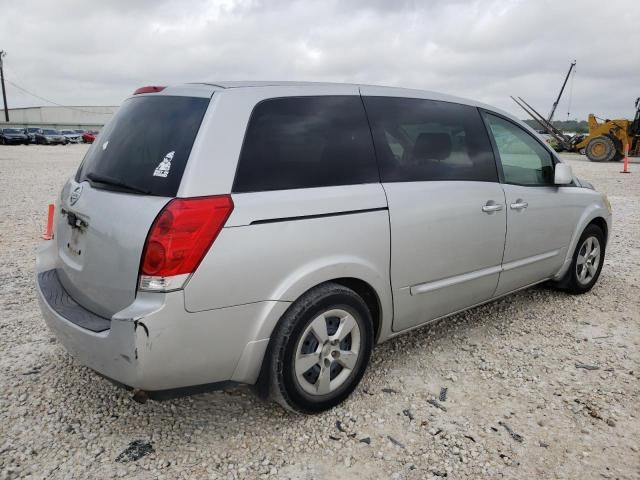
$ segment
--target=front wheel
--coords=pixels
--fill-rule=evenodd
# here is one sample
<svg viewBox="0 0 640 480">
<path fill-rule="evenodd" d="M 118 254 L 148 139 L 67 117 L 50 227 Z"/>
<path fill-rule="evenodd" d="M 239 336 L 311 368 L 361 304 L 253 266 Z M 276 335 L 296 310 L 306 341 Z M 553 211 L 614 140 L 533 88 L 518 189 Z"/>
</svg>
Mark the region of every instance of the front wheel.
<svg viewBox="0 0 640 480">
<path fill-rule="evenodd" d="M 590 161 L 597 162 L 607 162 L 613 160 L 616 154 L 616 148 L 612 139 L 605 135 L 592 138 L 587 145 L 586 150 L 586 155 Z"/>
<path fill-rule="evenodd" d="M 600 275 L 603 266 L 605 255 L 606 241 L 604 233 L 601 228 L 591 223 L 584 231 L 578 242 L 575 250 L 570 268 L 558 284 L 559 287 L 573 294 L 582 294 L 590 291 L 597 281 Z"/>
<path fill-rule="evenodd" d="M 288 410 L 301 413 L 316 413 L 335 407 L 349 396 L 362 378 L 369 360 L 373 344 L 373 324 L 370 311 L 362 298 L 352 290 L 342 285 L 330 282 L 312 289 L 295 302 L 283 316 L 272 337 L 268 356 L 269 396 Z"/>
</svg>

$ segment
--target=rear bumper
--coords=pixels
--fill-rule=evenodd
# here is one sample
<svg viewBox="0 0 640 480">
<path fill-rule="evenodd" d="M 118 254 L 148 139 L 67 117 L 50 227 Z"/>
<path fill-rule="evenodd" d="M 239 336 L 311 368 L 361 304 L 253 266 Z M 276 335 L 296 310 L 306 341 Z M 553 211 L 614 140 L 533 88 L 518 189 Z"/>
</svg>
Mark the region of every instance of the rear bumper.
<svg viewBox="0 0 640 480">
<path fill-rule="evenodd" d="M 267 301 L 189 314 L 184 308 L 184 296 L 182 291 L 163 294 L 140 292 L 132 305 L 111 317 L 109 329 L 97 332 L 79 326 L 77 317 L 72 320 L 62 315 L 72 316 L 58 309 L 37 279 L 36 286 L 41 309 L 46 323 L 67 351 L 82 363 L 106 377 L 126 386 L 151 392 L 176 389 L 227 381 L 255 384 L 269 339 L 263 337 L 263 322 L 275 323 L 290 304 L 283 302 Z"/>
</svg>

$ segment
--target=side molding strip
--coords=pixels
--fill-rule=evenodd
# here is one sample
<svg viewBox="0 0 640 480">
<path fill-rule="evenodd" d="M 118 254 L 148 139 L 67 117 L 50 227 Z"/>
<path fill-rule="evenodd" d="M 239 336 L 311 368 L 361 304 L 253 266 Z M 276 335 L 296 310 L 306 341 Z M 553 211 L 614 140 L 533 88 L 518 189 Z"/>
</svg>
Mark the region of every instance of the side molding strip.
<svg viewBox="0 0 640 480">
<path fill-rule="evenodd" d="M 410 294 L 413 295 L 425 293 L 473 280 L 486 276 L 500 273 L 503 269 L 499 266 L 495 266 L 456 276 L 445 279 L 413 286 L 410 289 Z"/>
<path fill-rule="evenodd" d="M 466 282 L 505 271 L 511 270 L 528 265 L 554 257 L 558 255 L 561 250 L 556 250 L 519 260 L 510 262 L 501 266 L 490 267 L 460 275 L 444 279 L 417 285 L 410 287 L 410 296 L 431 292 L 443 288 Z"/>
<path fill-rule="evenodd" d="M 510 262 L 502 265 L 502 271 L 507 271 L 511 270 L 534 263 L 551 258 L 559 254 L 560 250 L 555 250 L 550 252 L 549 252 L 530 257 L 520 260 Z"/>
<path fill-rule="evenodd" d="M 378 208 L 365 209 L 357 210 L 343 211 L 319 214 L 291 217 L 276 218 L 255 220 L 250 223 L 250 225 L 256 225 L 260 224 L 284 222 L 302 220 L 322 218 L 335 216 L 339 216 L 356 214 L 383 211 L 387 211 L 389 207 L 380 207 Z"/>
</svg>

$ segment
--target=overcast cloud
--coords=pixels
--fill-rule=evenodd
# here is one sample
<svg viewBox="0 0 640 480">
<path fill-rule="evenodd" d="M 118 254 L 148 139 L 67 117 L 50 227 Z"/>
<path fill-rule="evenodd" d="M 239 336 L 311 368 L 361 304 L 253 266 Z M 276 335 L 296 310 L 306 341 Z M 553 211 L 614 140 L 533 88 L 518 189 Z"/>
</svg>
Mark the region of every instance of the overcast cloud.
<svg viewBox="0 0 640 480">
<path fill-rule="evenodd" d="M 633 112 L 633 102 L 640 93 L 640 50 L 639 45 L 640 5 L 638 0 L 582 1 L 455 0 L 421 1 L 364 0 L 350 1 L 221 0 L 217 1 L 124 0 L 89 2 L 77 0 L 27 1 L 0 0 L 0 49 L 6 50 L 5 73 L 8 80 L 38 95 L 66 105 L 117 105 L 138 86 L 212 80 L 312 80 L 392 85 L 432 90 L 476 99 L 526 117 L 508 96 L 521 95 L 546 115 L 557 94 L 571 59 L 577 59 L 577 73 L 573 81 L 571 118 L 584 119 L 590 111 L 602 117 L 630 117 Z M 9 107 L 47 104 L 8 85 Z M 556 119 L 566 119 L 571 82 L 557 112 Z"/>
</svg>

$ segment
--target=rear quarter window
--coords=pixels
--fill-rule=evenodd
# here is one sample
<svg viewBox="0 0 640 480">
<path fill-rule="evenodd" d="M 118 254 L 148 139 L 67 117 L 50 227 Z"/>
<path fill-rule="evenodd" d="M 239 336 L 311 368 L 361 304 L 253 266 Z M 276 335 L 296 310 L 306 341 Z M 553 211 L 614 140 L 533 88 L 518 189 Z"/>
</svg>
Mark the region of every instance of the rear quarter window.
<svg viewBox="0 0 640 480">
<path fill-rule="evenodd" d="M 172 197 L 176 195 L 190 152 L 209 102 L 208 98 L 181 97 L 176 96 L 151 95 L 130 98 L 123 103 L 114 117 L 102 131 L 98 140 L 88 151 L 75 179 L 80 182 L 87 180 L 92 176 L 111 179 L 115 182 L 152 195 Z M 101 184 L 102 188 L 108 188 L 108 184 Z"/>
<path fill-rule="evenodd" d="M 345 185 L 378 182 L 379 178 L 371 136 L 362 102 L 358 96 L 318 96 L 314 97 L 294 97 L 270 99 L 259 103 L 253 110 L 246 133 L 233 187 L 235 193 Z"/>
</svg>

